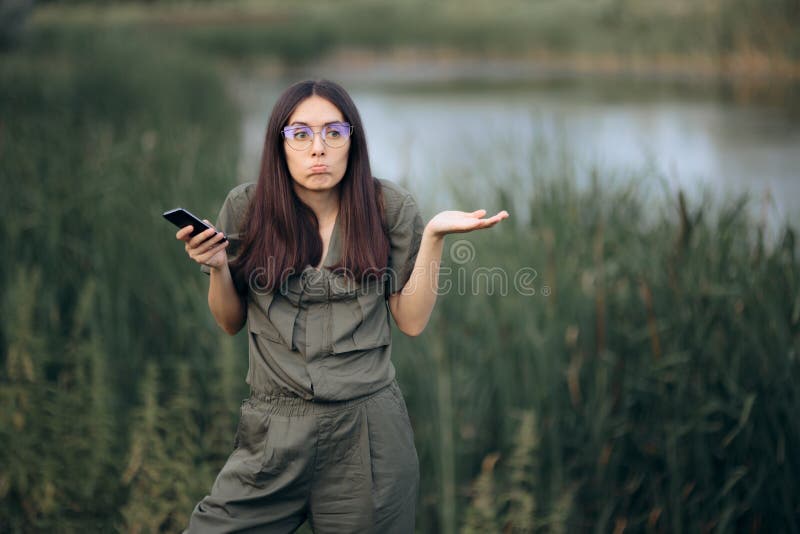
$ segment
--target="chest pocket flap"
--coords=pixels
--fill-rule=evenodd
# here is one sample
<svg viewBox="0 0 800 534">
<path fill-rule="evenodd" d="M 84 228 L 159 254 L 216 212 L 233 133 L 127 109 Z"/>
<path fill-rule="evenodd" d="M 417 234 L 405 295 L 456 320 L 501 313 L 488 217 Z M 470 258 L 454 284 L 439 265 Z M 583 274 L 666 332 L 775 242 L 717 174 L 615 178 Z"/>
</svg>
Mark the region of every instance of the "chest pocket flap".
<svg viewBox="0 0 800 534">
<path fill-rule="evenodd" d="M 333 303 L 332 320 L 333 327 L 332 331 L 333 353 L 339 353 L 371 349 L 389 344 L 391 340 L 391 332 L 388 316 L 388 312 L 384 296 L 376 291 L 356 291 L 352 298 Z"/>
<path fill-rule="evenodd" d="M 292 310 L 297 311 L 287 302 L 280 303 L 281 295 L 275 296 L 274 291 L 263 294 L 252 294 L 248 306 L 248 317 L 247 322 L 249 331 L 272 341 L 289 346 L 292 340 L 292 334 L 295 315 L 292 314 Z"/>
</svg>

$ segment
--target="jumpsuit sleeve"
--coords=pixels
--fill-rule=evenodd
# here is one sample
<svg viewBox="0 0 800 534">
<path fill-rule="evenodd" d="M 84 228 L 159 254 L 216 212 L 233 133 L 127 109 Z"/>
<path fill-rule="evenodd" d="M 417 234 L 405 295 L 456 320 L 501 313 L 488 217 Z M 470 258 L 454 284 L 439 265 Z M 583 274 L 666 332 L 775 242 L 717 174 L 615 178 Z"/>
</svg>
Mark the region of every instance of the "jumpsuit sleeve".
<svg viewBox="0 0 800 534">
<path fill-rule="evenodd" d="M 409 194 L 403 197 L 393 217 L 390 216 L 389 234 L 390 244 L 390 253 L 388 265 L 387 292 L 391 294 L 401 291 L 411 276 L 417 258 L 424 228 L 424 223 L 417 204 L 413 196 Z M 388 213 L 395 211 L 392 206 L 387 206 Z"/>
<path fill-rule="evenodd" d="M 251 184 L 243 184 L 235 188 L 229 192 L 221 208 L 214 226 L 225 234 L 230 243 L 226 249 L 229 261 L 235 257 L 241 243 L 241 234 L 249 205 L 249 195 L 245 193 L 250 189 Z M 200 268 L 203 273 L 210 274 L 210 267 L 201 264 Z"/>
</svg>

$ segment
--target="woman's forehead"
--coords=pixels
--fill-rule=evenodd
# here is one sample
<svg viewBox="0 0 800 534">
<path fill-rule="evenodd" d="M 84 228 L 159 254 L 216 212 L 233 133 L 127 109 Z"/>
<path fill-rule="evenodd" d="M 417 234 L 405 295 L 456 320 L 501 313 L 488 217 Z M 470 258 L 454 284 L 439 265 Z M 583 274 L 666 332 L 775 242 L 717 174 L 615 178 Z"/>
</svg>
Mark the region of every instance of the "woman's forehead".
<svg viewBox="0 0 800 534">
<path fill-rule="evenodd" d="M 288 119 L 288 124 L 303 124 L 313 126 L 320 126 L 334 122 L 339 122 L 344 120 L 342 113 L 332 102 L 317 95 L 313 95 L 300 102 Z"/>
</svg>

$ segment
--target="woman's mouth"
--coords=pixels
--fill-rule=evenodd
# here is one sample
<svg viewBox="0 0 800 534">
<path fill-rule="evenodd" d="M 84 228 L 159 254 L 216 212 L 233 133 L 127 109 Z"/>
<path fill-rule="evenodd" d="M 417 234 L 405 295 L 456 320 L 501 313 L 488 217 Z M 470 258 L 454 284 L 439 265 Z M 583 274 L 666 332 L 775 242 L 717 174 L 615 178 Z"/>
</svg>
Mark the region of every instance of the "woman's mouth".
<svg viewBox="0 0 800 534">
<path fill-rule="evenodd" d="M 320 173 L 327 172 L 329 166 L 321 164 L 317 164 L 312 166 L 311 165 L 310 169 L 312 173 Z"/>
</svg>

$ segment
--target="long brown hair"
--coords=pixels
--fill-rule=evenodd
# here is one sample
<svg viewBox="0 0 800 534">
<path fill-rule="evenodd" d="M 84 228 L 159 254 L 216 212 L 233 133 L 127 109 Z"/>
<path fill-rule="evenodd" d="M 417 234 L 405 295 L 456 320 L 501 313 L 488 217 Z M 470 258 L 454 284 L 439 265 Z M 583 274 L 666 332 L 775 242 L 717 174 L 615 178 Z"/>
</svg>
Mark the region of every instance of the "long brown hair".
<svg viewBox="0 0 800 534">
<path fill-rule="evenodd" d="M 284 141 L 280 133 L 297 106 L 307 98 L 316 95 L 329 101 L 339 109 L 345 120 L 353 126 L 346 170 L 340 185 L 339 224 L 342 235 L 342 253 L 339 262 L 333 267 L 356 280 L 383 274 L 387 265 L 390 245 L 383 223 L 383 209 L 380 183 L 371 174 L 366 141 L 361 119 L 353 101 L 341 86 L 328 80 L 299 82 L 289 87 L 278 99 L 271 113 L 266 133 L 258 183 L 242 229 L 242 241 L 240 253 L 230 265 L 238 291 L 244 292 L 249 284 L 262 291 L 270 291 L 287 280 L 290 275 L 301 273 L 306 266 L 319 264 L 322 253 L 322 243 L 319 233 L 319 224 L 315 213 L 295 194 L 285 155 Z"/>
</svg>

